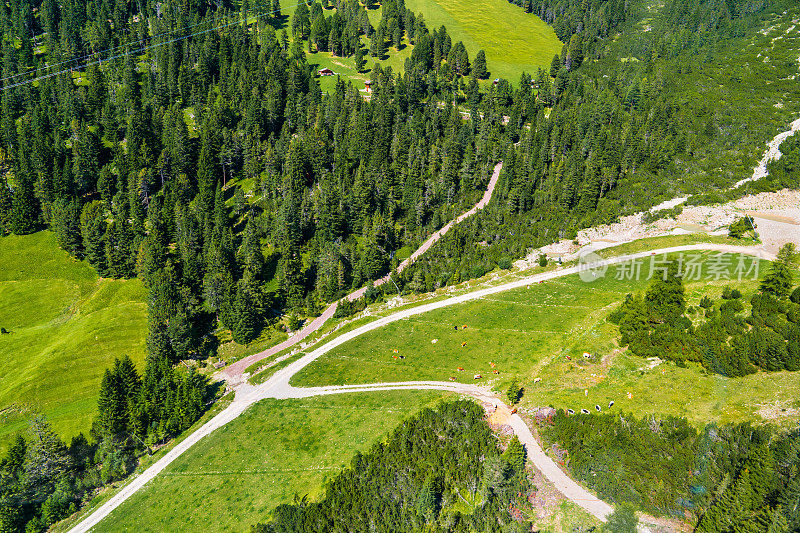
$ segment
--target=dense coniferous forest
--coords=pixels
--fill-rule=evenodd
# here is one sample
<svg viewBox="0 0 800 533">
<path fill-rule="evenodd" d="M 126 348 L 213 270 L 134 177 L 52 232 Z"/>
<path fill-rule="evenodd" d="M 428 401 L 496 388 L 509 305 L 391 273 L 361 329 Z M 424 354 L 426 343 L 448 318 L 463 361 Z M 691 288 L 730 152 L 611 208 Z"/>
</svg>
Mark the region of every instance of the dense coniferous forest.
<svg viewBox="0 0 800 533">
<path fill-rule="evenodd" d="M 452 43 L 444 28 L 432 31 L 400 3 L 386 3 L 378 30 L 369 25 L 364 6 L 354 2 L 338 4 L 329 18 L 315 2 L 296 13 L 291 23 L 292 38 L 274 28 L 287 24 L 275 5 L 270 15 L 249 26 L 229 22 L 246 18 L 222 3 L 215 11 L 203 4 L 77 2 L 68 4 L 11 2 L 0 15 L 4 85 L 0 110 L 0 159 L 5 171 L 0 181 L 0 222 L 3 233 L 25 234 L 49 227 L 67 252 L 92 264 L 103 277 L 140 277 L 148 289 L 148 359 L 141 375 L 126 357 L 104 376 L 91 443 L 81 436 L 74 455 L 42 421 L 13 447 L 3 470 L 2 518 L 5 529 L 37 531 L 68 514 L 97 486 L 128 474 L 136 455 L 189 427 L 202 413 L 212 392 L 203 378 L 177 364 L 180 360 L 206 356 L 215 345 L 209 334 L 221 323 L 240 344 L 254 340 L 267 320 L 285 308 L 313 315 L 321 304 L 387 272 L 396 249 L 419 240 L 479 197 L 502 145 L 500 118 L 465 121 L 452 99 L 471 67 L 462 43 Z M 391 39 L 404 39 L 415 47 L 402 75 L 374 67 L 372 96 L 367 102 L 355 87 L 340 80 L 332 94 L 321 94 L 303 50 L 304 37 L 317 37 L 316 46 L 363 58 L 360 37 L 391 29 Z M 31 469 L 38 468 L 35 443 L 46 433 L 54 466 L 34 480 Z M 318 34 L 322 18 L 332 26 L 325 44 Z M 475 76 L 486 76 L 485 65 L 477 58 Z M 51 497 L 64 504 L 50 510 Z M 192 29 L 196 36 L 174 41 Z M 477 92 L 474 75 L 469 90 Z"/>
<path fill-rule="evenodd" d="M 736 532 L 781 533 L 797 531 L 800 526 L 800 483 L 797 474 L 800 467 L 800 435 L 797 430 L 787 433 L 779 432 L 768 426 L 754 427 L 748 424 L 726 425 L 709 424 L 699 431 L 682 418 L 650 416 L 641 420 L 632 415 L 608 414 L 569 416 L 560 410 L 550 425 L 543 427 L 547 438 L 560 444 L 567 452 L 567 465 L 575 476 L 605 499 L 617 503 L 629 502 L 650 513 L 660 516 L 691 517 L 697 531 L 708 533 Z"/>
<path fill-rule="evenodd" d="M 377 29 L 369 22 L 364 5 L 354 1 L 300 3 L 291 21 L 281 15 L 278 1 L 266 7 L 240 3 L 14 0 L 0 5 L 2 84 L 0 103 L 0 232 L 22 235 L 49 227 L 70 255 L 90 262 L 103 277 L 140 277 L 148 289 L 148 358 L 142 371 L 123 358 L 104 376 L 92 442 L 81 436 L 66 447 L 41 419 L 34 420 L 29 438 L 20 438 L 0 464 L 0 525 L 9 531 L 38 531 L 69 513 L 93 488 L 129 473 L 137 454 L 191 426 L 213 396 L 203 379 L 177 365 L 183 359 L 206 357 L 216 348 L 212 333 L 221 325 L 242 345 L 251 341 L 282 312 L 315 315 L 322 305 L 388 272 L 399 261 L 398 252 L 410 249 L 481 196 L 494 162 L 504 161 L 503 175 L 490 208 L 460 225 L 396 281 L 402 290 L 424 291 L 478 276 L 523 255 L 532 247 L 574 235 L 575 229 L 645 208 L 671 195 L 678 162 L 726 140 L 712 110 L 678 106 L 670 97 L 684 76 L 725 55 L 725 40 L 752 34 L 769 14 L 785 8 L 785 1 L 667 1 L 645 33 L 627 27 L 641 2 L 529 0 L 521 6 L 552 24 L 565 45 L 550 67 L 514 80 L 478 85 L 491 72 L 482 52 L 473 57 L 441 27 L 432 30 L 400 0 L 385 0 Z M 367 54 L 377 58 L 400 44 L 414 46 L 402 72 L 373 67 L 370 99 L 343 79 L 323 95 L 304 52 L 312 48 L 352 58 L 363 71 Z M 752 312 L 764 322 L 758 346 L 796 330 L 796 313 L 784 297 L 765 293 Z M 795 157 L 776 164 L 766 188 L 796 184 Z M 734 375 L 744 370 L 723 356 L 702 354 L 699 359 L 718 372 Z M 404 523 L 437 522 L 429 506 L 426 512 L 403 514 Z M 615 61 L 624 53 L 650 56 L 647 61 Z M 601 71 L 602 59 L 614 56 L 616 68 Z M 770 369 L 770 360 L 748 358 L 753 365 Z M 509 471 L 498 462 L 498 484 Z M 698 184 L 696 193 L 722 186 Z M 628 31 L 617 44 L 611 42 L 618 31 Z M 437 491 L 431 479 L 424 500 Z M 370 50 L 362 49 L 362 35 L 370 39 Z M 741 321 L 728 319 L 713 331 Z"/>
<path fill-rule="evenodd" d="M 295 503 L 280 505 L 274 509 L 272 520 L 252 527 L 253 533 L 269 533 L 353 531 L 410 531 L 455 532 L 481 531 L 510 533 L 529 531 L 532 524 L 521 519 L 519 508 L 527 505 L 526 498 L 531 487 L 525 473 L 525 450 L 515 436 L 504 452 L 484 420 L 484 410 L 472 401 L 461 400 L 440 404 L 435 408 L 427 408 L 403 423 L 383 442 L 377 443 L 367 454 L 356 454 L 350 465 L 325 485 L 325 495 L 317 502 L 298 497 Z"/>
<path fill-rule="evenodd" d="M 534 13 L 553 23 L 561 39 L 568 43 L 549 69 L 524 77 L 512 91 L 501 82 L 489 92 L 491 102 L 509 119 L 505 134 L 517 144 L 506 147 L 502 176 L 489 209 L 458 226 L 409 269 L 404 270 L 401 283 L 430 280 L 427 286 L 474 278 L 498 266 L 501 259 L 522 257 L 530 250 L 563 238 L 572 239 L 580 228 L 615 221 L 621 215 L 644 211 L 662 201 L 692 193 L 689 203 L 713 203 L 757 191 L 796 187 L 800 175 L 794 166 L 732 191 L 731 184 L 751 175 L 756 158 L 736 174 L 729 168 L 733 160 L 713 161 L 717 153 L 739 153 L 743 147 L 753 147 L 754 155 L 760 159 L 765 138 L 754 134 L 763 115 L 756 104 L 755 86 L 745 85 L 740 78 L 753 70 L 739 59 L 747 40 L 775 16 L 791 6 L 781 1 L 737 2 L 668 2 L 654 14 L 642 2 L 626 2 L 627 10 L 620 15 L 617 2 L 563 2 L 528 2 Z M 720 79 L 747 94 L 742 101 L 723 102 L 704 97 L 708 78 Z M 602 28 L 573 41 L 569 28 Z M 786 59 L 786 75 L 797 74 L 796 54 Z M 584 57 L 569 51 L 579 43 Z M 613 31 L 622 31 L 618 38 L 602 38 Z M 711 164 L 723 166 L 721 173 L 707 169 Z M 740 123 L 731 122 L 731 116 L 747 117 Z M 755 75 L 747 83 L 759 83 Z"/>
<path fill-rule="evenodd" d="M 698 362 L 710 371 L 730 377 L 743 376 L 757 371 L 800 370 L 800 287 L 793 288 L 796 251 L 792 245 L 785 245 L 760 282 L 760 290 L 750 298 L 750 316 L 742 315 L 746 308 L 739 290 L 729 286 L 723 290 L 719 302 L 715 303 L 710 294 L 705 295 L 696 306 L 687 307 L 682 278 L 677 262 L 673 262 L 663 276 L 657 275 L 643 295 L 628 295 L 623 303 L 610 315 L 609 320 L 619 325 L 621 336 L 620 345 L 629 347 L 633 354 L 644 357 L 658 357 L 683 363 L 690 361 Z"/>
</svg>

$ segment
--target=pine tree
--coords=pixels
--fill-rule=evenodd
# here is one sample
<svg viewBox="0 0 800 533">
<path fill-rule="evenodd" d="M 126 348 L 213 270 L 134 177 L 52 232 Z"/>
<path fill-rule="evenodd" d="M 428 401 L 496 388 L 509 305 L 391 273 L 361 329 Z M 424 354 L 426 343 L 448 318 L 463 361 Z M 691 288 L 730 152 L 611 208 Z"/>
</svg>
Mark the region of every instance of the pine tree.
<svg viewBox="0 0 800 533">
<path fill-rule="evenodd" d="M 105 253 L 105 244 L 104 242 L 107 224 L 105 219 L 104 206 L 102 201 L 97 200 L 84 205 L 80 218 L 83 247 L 86 258 L 97 270 L 101 277 L 107 275 L 107 263 Z"/>
<path fill-rule="evenodd" d="M 10 233 L 12 230 L 12 214 L 13 204 L 11 191 L 5 178 L 0 177 L 0 236 Z"/>
<path fill-rule="evenodd" d="M 792 243 L 786 243 L 779 251 L 776 260 L 773 262 L 769 271 L 761 281 L 760 290 L 779 299 L 784 299 L 788 297 L 793 285 L 794 279 L 793 271 L 796 252 L 796 246 Z"/>
<path fill-rule="evenodd" d="M 257 311 L 255 307 L 255 303 L 249 293 L 249 288 L 240 280 L 233 304 L 234 313 L 233 322 L 231 329 L 233 340 L 239 344 L 245 345 L 254 340 L 257 334 L 258 322 Z"/>
<path fill-rule="evenodd" d="M 10 227 L 12 232 L 18 235 L 22 235 L 35 232 L 39 226 L 39 205 L 36 197 L 34 191 L 33 181 L 25 174 L 17 174 L 17 186 L 14 190 L 12 199 Z"/>
<path fill-rule="evenodd" d="M 472 67 L 472 76 L 477 79 L 485 79 L 489 77 L 489 72 L 487 69 L 486 56 L 484 50 L 479 50 L 476 55 L 474 63 Z"/>
<path fill-rule="evenodd" d="M 295 39 L 304 39 L 307 37 L 310 27 L 309 12 L 308 7 L 305 2 L 299 2 L 292 19 L 291 28 L 292 33 Z"/>
<path fill-rule="evenodd" d="M 416 505 L 417 513 L 428 522 L 433 521 L 438 513 L 441 497 L 441 482 L 434 473 L 428 473 L 418 495 Z"/>
<path fill-rule="evenodd" d="M 107 368 L 101 382 L 98 400 L 98 417 L 93 431 L 97 439 L 111 438 L 113 439 L 124 433 L 127 426 L 128 417 L 126 410 L 127 404 L 116 373 Z"/>
<path fill-rule="evenodd" d="M 354 61 L 356 72 L 358 73 L 362 72 L 366 64 L 365 54 L 359 37 L 356 43 L 354 55 Z"/>
<path fill-rule="evenodd" d="M 523 390 L 518 381 L 514 379 L 509 386 L 506 392 L 506 396 L 508 400 L 512 405 L 518 403 L 522 396 Z"/>
<path fill-rule="evenodd" d="M 573 34 L 570 39 L 568 51 L 565 62 L 567 70 L 573 70 L 579 67 L 583 60 L 583 51 L 581 37 L 579 34 Z"/>
<path fill-rule="evenodd" d="M 551 62 L 550 71 L 549 69 L 549 74 L 551 78 L 555 78 L 562 67 L 562 63 L 560 58 L 558 54 L 555 54 Z"/>
<path fill-rule="evenodd" d="M 517 436 L 518 435 L 513 435 L 506 450 L 503 454 L 504 458 L 514 470 L 518 474 L 523 474 L 525 469 L 526 452 L 524 447 Z"/>
<path fill-rule="evenodd" d="M 790 301 L 797 304 L 800 304 L 800 286 L 796 287 L 790 296 Z"/>
<path fill-rule="evenodd" d="M 54 490 L 55 482 L 67 473 L 71 466 L 71 461 L 67 453 L 67 448 L 52 428 L 48 420 L 42 414 L 34 418 L 30 424 L 30 437 L 27 441 L 25 464 L 25 479 L 26 490 L 22 497 L 34 501 L 42 501 Z"/>
</svg>

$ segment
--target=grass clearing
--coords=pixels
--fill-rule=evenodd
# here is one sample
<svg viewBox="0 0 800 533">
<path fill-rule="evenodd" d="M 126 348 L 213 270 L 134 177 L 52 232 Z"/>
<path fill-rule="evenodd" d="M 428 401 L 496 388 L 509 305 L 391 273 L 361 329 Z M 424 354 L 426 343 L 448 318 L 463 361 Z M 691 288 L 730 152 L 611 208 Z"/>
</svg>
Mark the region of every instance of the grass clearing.
<svg viewBox="0 0 800 533">
<path fill-rule="evenodd" d="M 274 506 L 292 501 L 295 493 L 312 498 L 320 493 L 324 482 L 348 464 L 356 451 L 366 451 L 372 444 L 421 407 L 442 397 L 439 393 L 399 391 L 391 392 L 338 395 L 297 400 L 265 400 L 253 406 L 238 418 L 201 441 L 98 525 L 94 531 L 207 531 L 210 523 L 216 531 L 248 531 L 251 524 L 266 518 Z"/>
<path fill-rule="evenodd" d="M 535 76 L 538 67 L 548 68 L 554 55 L 561 52 L 562 45 L 553 29 L 536 16 L 525 13 L 523 9 L 504 0 L 406 0 L 406 7 L 417 13 L 422 13 L 427 26 L 431 29 L 444 25 L 453 42 L 463 41 L 472 61 L 479 49 L 486 51 L 487 63 L 491 78 L 501 77 L 517 83 L 523 70 Z"/>
<path fill-rule="evenodd" d="M 139 280 L 100 279 L 88 263 L 75 260 L 57 246 L 55 236 L 49 232 L 40 232 L 32 235 L 3 237 L 0 242 L 0 326 L 12 333 L 0 337 L 0 448 L 5 448 L 16 433 L 27 428 L 27 417 L 39 411 L 47 416 L 55 429 L 66 441 L 79 432 L 88 432 L 94 415 L 101 377 L 115 358 L 127 354 L 141 367 L 145 356 L 146 317 L 145 290 Z"/>
<path fill-rule="evenodd" d="M 777 415 L 767 421 L 790 426 L 798 419 L 796 400 L 800 393 L 800 374 L 791 372 L 761 373 L 734 379 L 708 374 L 697 364 L 682 368 L 666 362 L 648 370 L 646 360 L 620 352 L 617 345 L 618 329 L 605 318 L 627 293 L 643 291 L 649 282 L 650 259 L 643 259 L 640 280 L 618 279 L 619 267 L 611 266 L 603 279 L 587 284 L 575 275 L 505 292 L 398 321 L 339 346 L 301 371 L 291 382 L 297 386 L 310 386 L 408 380 L 447 380 L 493 386 L 502 391 L 513 377 L 519 378 L 526 390 L 521 407 L 548 406 L 591 410 L 597 404 L 605 408 L 612 399 L 616 411 L 681 415 L 698 424 L 713 420 L 724 422 L 744 420 L 766 422 L 760 413 L 766 405 Z M 699 279 L 686 282 L 688 304 L 695 306 L 704 293 L 718 299 L 727 280 Z M 751 275 L 734 284 L 743 288 L 747 300 L 758 287 Z M 700 258 L 706 269 L 715 260 L 716 252 L 704 252 Z M 598 362 L 583 362 L 583 352 L 598 355 Z M 723 255 L 736 267 L 739 256 Z M 761 261 L 759 268 L 762 273 L 769 263 Z"/>
<path fill-rule="evenodd" d="M 563 45 L 551 27 L 534 15 L 525 13 L 523 9 L 504 0 L 407 0 L 405 6 L 417 14 L 422 13 L 426 24 L 430 30 L 445 26 L 454 44 L 459 41 L 463 41 L 472 62 L 479 49 L 485 50 L 490 79 L 501 77 L 516 83 L 523 71 L 535 76 L 538 67 L 548 68 L 554 55 L 560 53 Z M 366 71 L 359 73 L 355 71 L 353 57 L 334 57 L 328 52 L 312 53 L 306 52 L 308 62 L 317 70 L 325 67 L 330 68 L 346 80 L 352 80 L 357 89 L 362 89 L 364 80 L 370 79 L 370 71 L 376 62 L 375 58 L 367 56 Z M 395 73 L 402 72 L 406 58 L 410 56 L 412 47 L 405 40 L 400 50 L 390 48 L 387 55 L 378 62 L 384 68 L 390 65 Z M 296 3 L 283 0 L 282 5 L 283 18 L 277 28 L 289 30 L 292 15 L 296 8 Z M 318 78 L 323 91 L 332 91 L 336 82 L 336 76 Z M 374 27 L 380 22 L 381 8 L 369 10 L 369 17 Z M 365 49 L 369 50 L 369 39 L 362 36 Z M 325 15 L 330 16 L 333 10 L 326 10 Z"/>
</svg>

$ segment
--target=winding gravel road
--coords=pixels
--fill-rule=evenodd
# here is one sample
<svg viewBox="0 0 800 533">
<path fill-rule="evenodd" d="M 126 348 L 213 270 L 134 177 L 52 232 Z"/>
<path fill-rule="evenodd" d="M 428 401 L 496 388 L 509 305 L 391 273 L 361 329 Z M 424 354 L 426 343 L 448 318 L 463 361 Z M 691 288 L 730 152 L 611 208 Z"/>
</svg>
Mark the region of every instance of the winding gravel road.
<svg viewBox="0 0 800 533">
<path fill-rule="evenodd" d="M 578 273 L 583 277 L 588 273 L 598 273 L 608 266 L 660 254 L 707 250 L 728 253 L 737 253 L 769 259 L 775 259 L 760 248 L 711 244 L 698 244 L 672 247 L 625 255 L 531 276 L 497 286 L 485 288 L 461 295 L 399 311 L 342 334 L 310 352 L 276 373 L 261 385 L 251 385 L 245 382 L 237 386 L 235 398 L 231 405 L 184 439 L 155 463 L 133 479 L 115 495 L 71 529 L 71 533 L 88 532 L 105 517 L 167 467 L 172 462 L 204 437 L 236 418 L 250 406 L 261 400 L 269 398 L 283 399 L 335 394 L 389 390 L 438 390 L 454 392 L 503 405 L 490 391 L 471 385 L 448 382 L 424 381 L 302 388 L 294 387 L 289 383 L 292 377 L 321 356 L 352 339 L 396 321 L 438 309 L 483 298 L 498 293 Z M 542 450 L 522 419 L 517 414 L 509 417 L 511 427 L 526 447 L 529 459 L 566 497 L 600 520 L 605 520 L 611 510 L 611 506 L 594 496 L 564 473 Z"/>
<path fill-rule="evenodd" d="M 229 383 L 237 383 L 241 380 L 241 376 L 249 366 L 261 360 L 272 356 L 300 342 L 323 326 L 326 321 L 334 315 L 339 302 L 334 302 L 318 317 L 290 338 L 270 348 L 242 359 L 224 369 L 223 374 Z M 480 201 L 473 207 L 456 218 L 434 233 L 415 251 L 409 257 L 399 264 L 396 270 L 398 274 L 415 261 L 440 239 L 456 224 L 473 215 L 486 206 L 490 201 L 499 178 L 503 163 L 499 162 L 495 166 L 486 191 Z M 349 301 L 354 301 L 364 295 L 367 287 L 365 286 L 345 296 Z M 373 282 L 375 287 L 382 285 L 389 281 L 391 273 Z"/>
</svg>

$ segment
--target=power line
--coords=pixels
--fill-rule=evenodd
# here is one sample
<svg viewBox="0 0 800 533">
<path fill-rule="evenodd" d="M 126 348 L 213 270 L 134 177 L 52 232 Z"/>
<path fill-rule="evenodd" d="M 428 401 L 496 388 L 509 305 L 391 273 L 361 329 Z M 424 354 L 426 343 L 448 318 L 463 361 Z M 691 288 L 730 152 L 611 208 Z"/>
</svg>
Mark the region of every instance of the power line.
<svg viewBox="0 0 800 533">
<path fill-rule="evenodd" d="M 166 31 L 134 41 L 103 50 L 84 54 L 83 56 L 61 61 L 57 63 L 46 65 L 48 69 L 72 62 L 81 61 L 97 55 L 120 50 L 132 45 L 143 43 L 149 40 L 156 39 L 180 31 L 189 30 L 208 23 L 208 19 L 192 24 L 191 25 Z M 36 72 L 36 68 L 32 68 L 24 72 L 15 74 L 0 79 L 0 81 L 3 81 Z M 269 2 L 255 7 L 269 7 Z M 127 27 L 123 30 L 129 31 Z"/>
<path fill-rule="evenodd" d="M 124 57 L 133 54 L 137 54 L 152 49 L 177 42 L 247 21 L 244 17 L 239 16 L 235 21 L 222 24 L 197 32 L 178 37 L 170 40 L 138 48 L 138 49 L 88 62 L 80 65 L 74 65 L 69 68 L 54 72 L 38 76 L 34 78 L 3 86 L 2 89 L 4 91 L 8 89 L 46 79 L 77 69 Z M 87 54 L 81 59 L 88 57 L 96 56 L 97 54 L 129 47 L 130 43 L 112 48 L 107 49 L 106 51 Z M 268 15 L 281 10 L 279 9 L 254 13 L 256 20 L 265 15 Z M 148 38 L 151 39 L 173 33 L 177 30 L 173 30 Z M 22 73 L 4 78 L 1 81 L 33 72 L 34 71 L 30 70 L 25 73 Z M 68 63 L 76 60 L 72 59 L 51 65 L 48 68 Z M 208 21 L 204 21 L 182 29 L 186 29 L 199 26 Z M 287 7 L 295 7 L 306 0 L 302 0 Z M 138 43 L 144 42 L 146 39 L 139 39 Z"/>
</svg>

